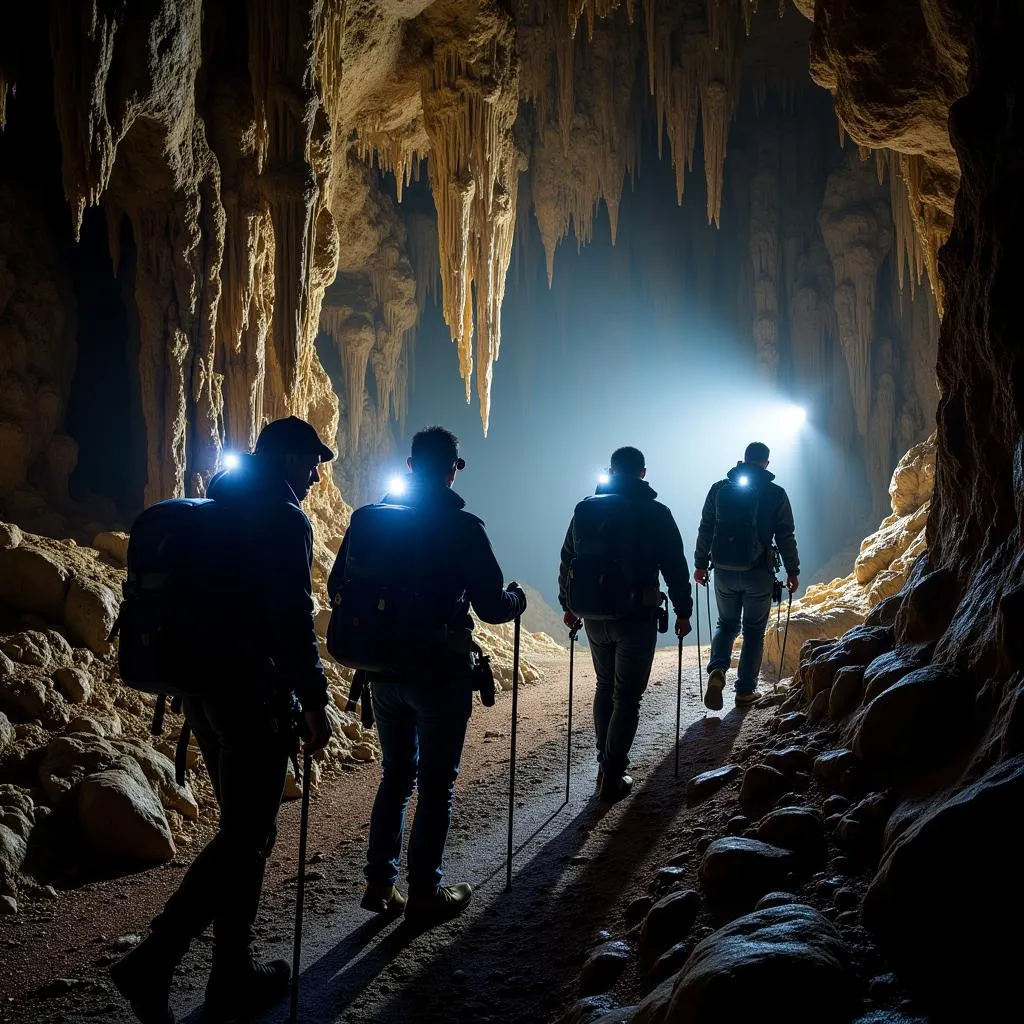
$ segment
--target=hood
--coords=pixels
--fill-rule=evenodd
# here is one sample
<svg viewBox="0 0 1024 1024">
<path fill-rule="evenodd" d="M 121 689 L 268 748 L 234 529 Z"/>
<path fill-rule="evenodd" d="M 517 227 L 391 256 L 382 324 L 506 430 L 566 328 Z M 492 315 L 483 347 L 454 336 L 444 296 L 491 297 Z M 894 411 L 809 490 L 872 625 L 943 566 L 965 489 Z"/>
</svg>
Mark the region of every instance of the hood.
<svg viewBox="0 0 1024 1024">
<path fill-rule="evenodd" d="M 654 500 L 657 496 L 657 492 L 644 480 L 633 477 L 625 477 L 617 475 L 612 475 L 607 484 L 598 484 L 595 490 L 595 495 L 619 494 L 629 498 L 641 500 Z"/>
<path fill-rule="evenodd" d="M 299 498 L 284 478 L 267 472 L 265 459 L 248 454 L 240 456 L 238 466 L 230 470 L 223 470 L 211 479 L 206 490 L 206 496 L 216 501 L 246 503 L 254 502 L 269 503 L 277 501 L 291 503 L 301 508 Z"/>
<path fill-rule="evenodd" d="M 728 480 L 735 482 L 739 476 L 746 475 L 750 477 L 752 483 L 756 486 L 773 481 L 775 478 L 774 474 L 759 465 L 754 464 L 750 464 L 740 461 L 736 466 L 727 473 Z"/>
<path fill-rule="evenodd" d="M 385 494 L 380 503 L 400 505 L 417 508 L 434 508 L 444 511 L 459 511 L 465 507 L 465 502 L 459 494 L 446 485 L 422 479 L 411 473 L 406 479 L 407 483 L 407 491 L 401 495 Z"/>
</svg>

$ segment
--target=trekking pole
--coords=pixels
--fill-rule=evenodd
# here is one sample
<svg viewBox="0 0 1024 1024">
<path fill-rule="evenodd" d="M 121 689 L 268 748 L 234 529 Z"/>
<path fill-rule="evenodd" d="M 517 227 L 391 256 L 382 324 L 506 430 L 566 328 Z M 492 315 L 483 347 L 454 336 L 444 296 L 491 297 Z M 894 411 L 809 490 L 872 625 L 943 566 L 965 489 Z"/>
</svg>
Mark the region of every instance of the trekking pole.
<svg viewBox="0 0 1024 1024">
<path fill-rule="evenodd" d="M 506 881 L 506 891 L 511 890 L 512 882 L 513 835 L 515 803 L 516 753 L 518 689 L 520 651 L 521 617 L 517 614 L 514 624 L 514 631 L 512 705 L 510 756 L 509 811 L 507 846 Z"/>
<path fill-rule="evenodd" d="M 571 773 L 572 737 L 573 696 L 574 674 L 574 649 L 580 626 L 578 625 L 569 632 L 569 665 L 568 688 L 567 747 L 566 783 L 565 794 L 565 804 L 569 803 L 570 795 Z"/>
<path fill-rule="evenodd" d="M 699 591 L 698 589 L 695 602 L 696 622 L 696 636 L 698 675 L 701 699 L 703 699 L 702 672 L 702 659 L 700 635 L 700 620 L 699 597 Z"/>
<path fill-rule="evenodd" d="M 674 777 L 678 780 L 679 772 L 680 727 L 681 715 L 682 662 L 683 656 L 683 637 L 679 635 L 678 642 L 677 696 L 676 718 L 675 727 L 675 754 Z"/>
<path fill-rule="evenodd" d="M 304 896 L 311 775 L 312 754 L 307 752 L 303 759 L 303 768 L 298 861 L 297 890 L 290 1005 L 289 1024 L 298 1024 L 298 1008 Z"/>
<path fill-rule="evenodd" d="M 713 642 L 713 632 L 710 603 L 710 581 L 705 585 L 706 599 L 707 617 L 709 633 L 709 661 L 712 655 L 711 647 Z M 703 704 L 703 678 L 701 675 L 700 682 L 700 697 Z"/>
<path fill-rule="evenodd" d="M 789 595 L 787 609 L 787 615 L 783 637 L 783 642 L 781 651 L 779 671 L 779 682 L 783 678 L 784 660 L 786 645 L 788 638 L 788 631 L 789 627 L 791 610 L 793 599 L 793 594 L 790 590 Z M 781 601 L 780 603 L 780 611 L 781 609 Z"/>
</svg>

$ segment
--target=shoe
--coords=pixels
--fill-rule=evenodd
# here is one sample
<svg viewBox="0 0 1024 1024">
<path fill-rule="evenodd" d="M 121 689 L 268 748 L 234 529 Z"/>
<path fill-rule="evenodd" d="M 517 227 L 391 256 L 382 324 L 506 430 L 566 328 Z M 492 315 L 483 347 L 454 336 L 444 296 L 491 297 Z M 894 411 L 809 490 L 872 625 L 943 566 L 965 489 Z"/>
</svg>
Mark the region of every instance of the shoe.
<svg viewBox="0 0 1024 1024">
<path fill-rule="evenodd" d="M 758 702 L 762 699 L 762 694 L 756 690 L 748 694 L 737 694 L 735 698 L 735 703 L 737 707 L 748 707 Z"/>
<path fill-rule="evenodd" d="M 420 896 L 410 894 L 405 909 L 405 917 L 410 923 L 428 927 L 451 919 L 461 914 L 470 903 L 473 893 L 472 887 L 467 883 L 457 883 L 449 886 L 440 886 L 431 894 Z"/>
<path fill-rule="evenodd" d="M 215 949 L 214 962 L 205 992 L 206 1013 L 219 1021 L 232 1021 L 244 1018 L 277 1002 L 287 994 L 291 977 L 291 966 L 283 959 L 260 962 L 249 952 L 239 960 L 229 961 L 218 957 Z"/>
<path fill-rule="evenodd" d="M 723 692 L 726 681 L 725 672 L 720 669 L 710 671 L 704 697 L 704 706 L 710 710 L 717 711 L 723 708 Z"/>
<path fill-rule="evenodd" d="M 132 1011 L 141 1024 L 175 1024 L 175 1017 L 169 1006 L 169 998 L 174 972 L 180 959 L 180 953 L 151 934 L 132 950 L 110 967 L 109 973 L 114 986 L 124 999 L 129 1002 Z"/>
<path fill-rule="evenodd" d="M 385 885 L 369 882 L 366 887 L 360 903 L 361 908 L 372 913 L 384 915 L 391 917 L 400 915 L 404 911 L 407 902 L 405 898 L 392 883 Z"/>
<path fill-rule="evenodd" d="M 629 795 L 632 789 L 633 781 L 629 775 L 624 774 L 616 777 L 605 777 L 600 787 L 599 798 L 602 802 L 615 802 Z"/>
</svg>

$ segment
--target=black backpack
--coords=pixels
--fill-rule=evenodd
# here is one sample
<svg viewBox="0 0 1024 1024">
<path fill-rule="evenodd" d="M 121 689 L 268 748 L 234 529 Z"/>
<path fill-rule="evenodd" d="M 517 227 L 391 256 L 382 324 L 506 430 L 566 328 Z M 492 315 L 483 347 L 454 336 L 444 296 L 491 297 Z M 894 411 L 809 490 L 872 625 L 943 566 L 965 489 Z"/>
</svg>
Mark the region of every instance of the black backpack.
<svg viewBox="0 0 1024 1024">
<path fill-rule="evenodd" d="M 715 503 L 715 523 L 711 546 L 711 563 L 717 569 L 744 571 L 753 568 L 763 554 L 763 548 L 758 536 L 758 521 L 759 501 L 758 488 L 751 483 L 743 484 L 727 479 L 717 491 Z"/>
<path fill-rule="evenodd" d="M 346 537 L 345 563 L 335 563 L 329 583 L 332 612 L 327 633 L 327 646 L 332 657 L 344 666 L 372 673 L 406 673 L 424 668 L 424 662 L 444 649 L 449 615 L 453 610 L 452 595 L 444 593 L 446 576 L 444 532 L 435 514 L 409 506 L 379 503 L 355 510 Z"/>
<path fill-rule="evenodd" d="M 626 617 L 639 609 L 644 601 L 637 570 L 637 559 L 640 541 L 638 535 L 638 510 L 634 502 L 619 494 L 603 494 L 585 499 L 575 507 L 573 522 L 575 555 L 569 568 L 567 600 L 569 608 L 583 619 L 614 619 Z"/>
</svg>

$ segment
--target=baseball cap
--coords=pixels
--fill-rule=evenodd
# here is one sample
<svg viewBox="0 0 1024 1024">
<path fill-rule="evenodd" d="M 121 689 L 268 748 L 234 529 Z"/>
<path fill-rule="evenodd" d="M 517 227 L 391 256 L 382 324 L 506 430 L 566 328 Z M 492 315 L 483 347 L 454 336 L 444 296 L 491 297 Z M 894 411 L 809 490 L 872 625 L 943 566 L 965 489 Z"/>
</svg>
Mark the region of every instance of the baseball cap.
<svg viewBox="0 0 1024 1024">
<path fill-rule="evenodd" d="M 254 450 L 255 454 L 274 454 L 317 455 L 321 462 L 328 462 L 334 459 L 335 453 L 322 442 L 315 428 L 309 423 L 295 416 L 290 416 L 267 423 L 260 432 Z"/>
</svg>

